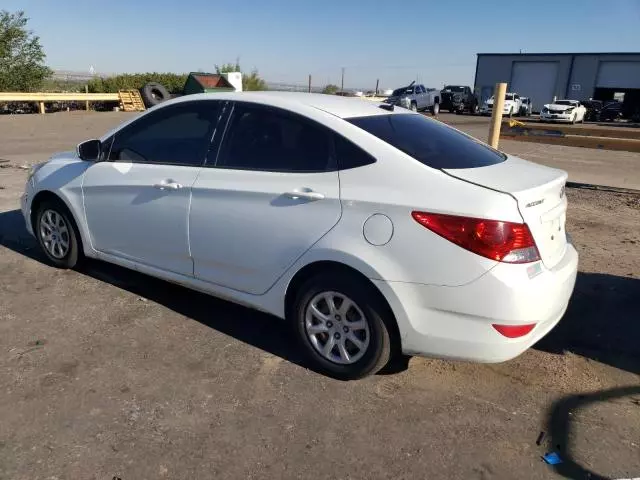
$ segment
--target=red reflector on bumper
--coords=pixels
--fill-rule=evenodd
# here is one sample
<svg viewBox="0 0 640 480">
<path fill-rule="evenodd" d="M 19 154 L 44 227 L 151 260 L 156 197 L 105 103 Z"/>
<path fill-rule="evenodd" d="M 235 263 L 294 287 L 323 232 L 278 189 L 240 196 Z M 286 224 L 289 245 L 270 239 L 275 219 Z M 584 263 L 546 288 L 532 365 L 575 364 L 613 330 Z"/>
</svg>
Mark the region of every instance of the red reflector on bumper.
<svg viewBox="0 0 640 480">
<path fill-rule="evenodd" d="M 504 325 L 494 324 L 492 325 L 499 333 L 508 338 L 516 338 L 524 336 L 531 332 L 534 328 L 536 324 L 518 325 Z"/>
</svg>

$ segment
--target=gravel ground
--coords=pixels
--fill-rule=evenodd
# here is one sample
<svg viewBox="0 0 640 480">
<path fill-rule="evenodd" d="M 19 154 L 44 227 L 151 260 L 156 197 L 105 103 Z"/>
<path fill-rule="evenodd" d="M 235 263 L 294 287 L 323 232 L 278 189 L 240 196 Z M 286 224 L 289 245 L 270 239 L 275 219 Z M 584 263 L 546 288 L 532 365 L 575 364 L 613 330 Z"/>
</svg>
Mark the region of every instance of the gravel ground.
<svg viewBox="0 0 640 480">
<path fill-rule="evenodd" d="M 307 369 L 282 323 L 273 318 L 118 267 L 92 261 L 79 271 L 59 271 L 44 265 L 33 240 L 27 234 L 17 207 L 26 174 L 19 162 L 70 147 L 68 140 L 86 137 L 116 118 L 113 114 L 58 116 L 58 136 L 50 125 L 45 141 L 0 117 L 0 158 L 11 159 L 0 167 L 0 479 L 46 479 L 243 478 L 544 479 L 553 478 L 594 479 L 639 477 L 640 465 L 640 196 L 569 188 L 568 228 L 582 256 L 575 294 L 564 320 L 545 339 L 515 360 L 501 364 L 486 365 L 413 358 L 380 375 L 357 382 L 338 382 Z M 565 462 L 553 468 L 539 458 L 549 450 L 558 450 Z M 542 430 L 545 434 L 540 446 L 535 443 Z"/>
</svg>

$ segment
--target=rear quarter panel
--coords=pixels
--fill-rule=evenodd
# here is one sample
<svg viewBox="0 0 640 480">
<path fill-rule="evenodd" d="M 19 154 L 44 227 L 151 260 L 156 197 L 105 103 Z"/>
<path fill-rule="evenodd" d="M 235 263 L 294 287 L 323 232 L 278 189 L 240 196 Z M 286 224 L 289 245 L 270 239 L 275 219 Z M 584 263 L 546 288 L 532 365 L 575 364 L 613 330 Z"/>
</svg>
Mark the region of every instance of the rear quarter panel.
<svg viewBox="0 0 640 480">
<path fill-rule="evenodd" d="M 322 257 L 339 261 L 355 259 L 358 265 L 351 264 L 370 278 L 391 281 L 413 282 L 426 284 L 456 286 L 471 282 L 495 266 L 497 262 L 469 252 L 446 240 L 417 223 L 410 214 L 415 210 L 518 222 L 522 221 L 516 202 L 511 196 L 458 180 L 439 170 L 432 169 L 358 128 L 347 123 L 343 132 L 353 141 L 377 158 L 376 164 L 340 171 L 340 193 L 343 212 L 340 222 L 305 255 L 307 262 Z M 363 233 L 364 222 L 373 214 L 384 214 L 393 222 L 393 235 L 386 245 L 375 246 L 367 242 Z"/>
</svg>

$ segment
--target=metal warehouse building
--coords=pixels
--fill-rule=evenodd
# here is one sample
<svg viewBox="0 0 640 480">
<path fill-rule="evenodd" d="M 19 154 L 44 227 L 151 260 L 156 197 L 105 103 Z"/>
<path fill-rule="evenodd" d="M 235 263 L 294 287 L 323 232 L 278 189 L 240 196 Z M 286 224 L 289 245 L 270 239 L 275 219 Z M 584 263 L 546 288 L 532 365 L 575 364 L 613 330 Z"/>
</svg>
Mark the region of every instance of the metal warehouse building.
<svg viewBox="0 0 640 480">
<path fill-rule="evenodd" d="M 533 110 L 538 112 L 545 103 L 550 103 L 554 97 L 581 100 L 593 99 L 606 101 L 615 99 L 622 100 L 631 111 L 640 108 L 640 53 L 574 53 L 540 54 L 502 54 L 480 53 L 477 57 L 475 80 L 475 91 L 483 102 L 493 94 L 495 84 L 499 82 L 508 82 L 508 90 L 532 99 Z"/>
</svg>

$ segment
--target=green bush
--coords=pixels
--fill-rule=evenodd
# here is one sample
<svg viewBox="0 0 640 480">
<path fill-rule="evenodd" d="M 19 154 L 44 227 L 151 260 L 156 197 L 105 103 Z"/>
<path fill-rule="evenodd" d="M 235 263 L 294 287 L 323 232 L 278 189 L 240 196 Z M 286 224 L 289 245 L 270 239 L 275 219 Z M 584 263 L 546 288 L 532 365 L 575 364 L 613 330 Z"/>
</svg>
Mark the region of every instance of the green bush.
<svg viewBox="0 0 640 480">
<path fill-rule="evenodd" d="M 175 94 L 182 93 L 182 92 L 188 74 L 160 73 L 152 72 L 154 73 L 124 74 L 103 78 L 97 78 L 91 79 L 88 83 L 89 92 L 94 93 L 116 93 L 120 90 L 133 89 L 141 89 L 146 83 L 154 82 L 162 84 L 170 93 Z"/>
</svg>

